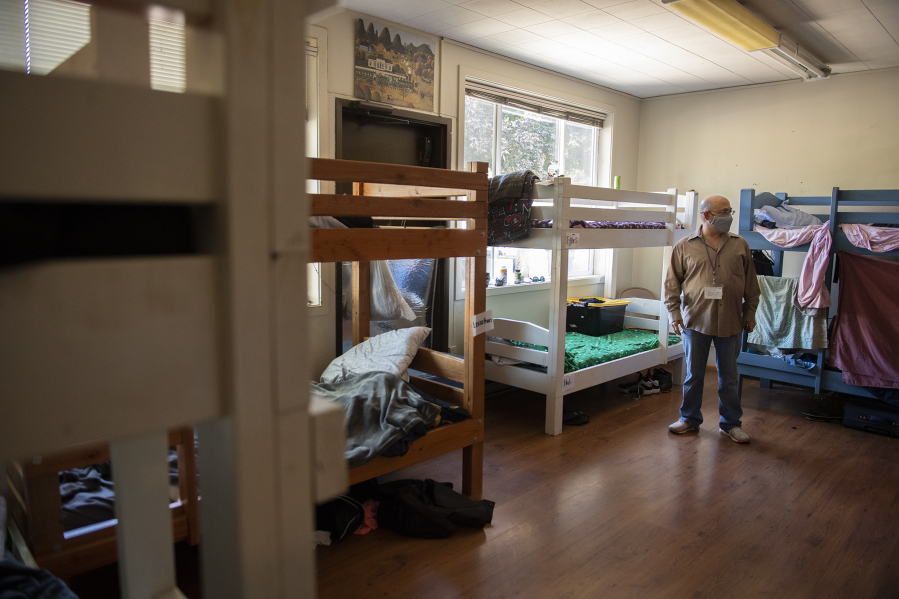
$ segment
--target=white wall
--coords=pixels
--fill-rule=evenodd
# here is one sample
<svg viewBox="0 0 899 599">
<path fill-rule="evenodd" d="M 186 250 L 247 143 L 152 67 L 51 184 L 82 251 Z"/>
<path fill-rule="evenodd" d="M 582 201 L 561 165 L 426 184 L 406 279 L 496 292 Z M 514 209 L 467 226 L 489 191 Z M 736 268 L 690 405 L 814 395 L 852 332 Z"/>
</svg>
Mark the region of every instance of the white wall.
<svg viewBox="0 0 899 599">
<path fill-rule="evenodd" d="M 438 69 L 435 96 L 435 109 L 438 114 L 454 119 L 452 168 L 462 169 L 461 133 L 464 129 L 464 76 L 471 75 L 538 93 L 608 111 L 611 115 L 603 132 L 601 141 L 607 161 L 600 166 L 605 175 L 621 175 L 624 182 L 637 180 L 637 167 L 640 101 L 633 97 L 449 41 L 438 43 Z M 370 17 L 351 11 L 341 11 L 312 19 L 313 23 L 327 30 L 328 77 L 328 117 L 323 126 L 330 137 L 323 143 L 322 156 L 334 156 L 334 101 L 336 97 L 353 97 L 353 36 L 355 19 Z M 542 299 L 539 291 L 488 297 L 488 306 L 508 316 L 517 315 L 522 319 L 539 316 L 542 312 L 538 307 L 546 304 L 546 313 L 539 322 L 548 321 L 548 299 Z M 457 352 L 462 352 L 461 335 L 464 298 L 453 296 L 451 343 Z M 323 332 L 334 328 L 329 322 L 333 316 L 324 315 L 313 319 L 312 330 Z M 434 37 L 381 19 L 374 20 L 388 26 L 393 32 L 406 30 L 427 37 Z M 587 295 L 598 293 L 597 286 L 578 290 Z M 527 306 L 527 313 L 517 312 L 520 306 Z M 323 358 L 315 358 L 315 363 L 323 362 Z M 333 343 L 328 347 L 333 353 Z"/>
<path fill-rule="evenodd" d="M 639 189 L 649 189 L 675 186 L 680 190 L 695 189 L 701 198 L 713 194 L 725 195 L 737 210 L 741 189 L 752 187 L 758 191 L 785 192 L 795 196 L 829 196 L 834 186 L 846 189 L 899 189 L 899 68 L 872 72 L 840 75 L 816 83 L 798 81 L 645 100 L 641 105 L 639 156 Z M 635 250 L 633 284 L 650 287 L 661 277 L 659 250 Z M 786 263 L 792 271 L 797 264 Z M 737 231 L 736 218 L 732 230 Z"/>
</svg>

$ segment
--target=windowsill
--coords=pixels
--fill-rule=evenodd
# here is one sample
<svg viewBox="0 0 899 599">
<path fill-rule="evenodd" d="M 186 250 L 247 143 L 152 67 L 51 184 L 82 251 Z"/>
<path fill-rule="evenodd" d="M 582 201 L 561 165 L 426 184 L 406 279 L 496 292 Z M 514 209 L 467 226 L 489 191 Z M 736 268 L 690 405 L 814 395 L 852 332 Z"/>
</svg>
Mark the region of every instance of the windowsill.
<svg viewBox="0 0 899 599">
<path fill-rule="evenodd" d="M 319 304 L 321 305 L 307 306 L 307 316 L 312 317 L 323 316 L 329 314 L 330 312 L 327 306 Z"/>
<path fill-rule="evenodd" d="M 534 291 L 547 290 L 551 288 L 551 282 L 509 284 L 497 287 L 491 286 L 487 288 L 487 295 L 490 296 Z M 579 286 L 581 285 L 604 284 L 604 275 L 588 275 L 588 276 L 568 278 L 569 287 L 575 285 Z"/>
</svg>

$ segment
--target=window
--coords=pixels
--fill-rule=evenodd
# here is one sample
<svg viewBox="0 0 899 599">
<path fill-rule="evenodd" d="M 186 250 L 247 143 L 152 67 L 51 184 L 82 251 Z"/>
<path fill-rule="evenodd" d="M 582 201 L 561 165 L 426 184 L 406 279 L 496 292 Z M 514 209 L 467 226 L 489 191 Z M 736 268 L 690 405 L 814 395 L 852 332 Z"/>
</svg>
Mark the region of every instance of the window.
<svg viewBox="0 0 899 599">
<path fill-rule="evenodd" d="M 92 31 L 91 4 L 69 0 L 0 0 L 0 68 L 23 71 L 30 74 L 45 75 L 53 71 L 91 41 L 96 32 Z M 151 5 L 148 11 L 149 58 L 150 64 L 150 85 L 152 89 L 175 92 L 186 91 L 184 12 Z"/>
<path fill-rule="evenodd" d="M 91 40 L 90 5 L 66 0 L 0 0 L 0 68 L 22 71 L 45 76 Z"/>
<path fill-rule="evenodd" d="M 524 170 L 532 170 L 545 180 L 550 172 L 570 177 L 575 184 L 596 185 L 598 177 L 598 134 L 603 115 L 585 116 L 579 113 L 574 121 L 555 101 L 547 101 L 549 108 L 539 106 L 540 98 L 504 97 L 501 90 L 475 84 L 470 90 L 467 83 L 465 108 L 464 161 L 487 162 L 489 176 Z M 546 250 L 490 247 L 486 256 L 491 285 L 500 277 L 501 268 L 506 268 L 509 282 L 515 270 L 520 270 L 525 280 L 542 277 L 549 281 L 551 270 L 551 252 Z M 599 274 L 598 249 L 569 251 L 569 278 Z"/>
<path fill-rule="evenodd" d="M 151 6 L 148 13 L 149 21 L 150 65 L 151 88 L 155 90 L 184 93 L 186 85 L 186 58 L 184 20 L 184 12 L 167 9 L 160 6 Z"/>
<path fill-rule="evenodd" d="M 306 93 L 306 156 L 311 157 L 319 157 L 319 127 L 318 74 L 318 39 L 306 37 L 305 73 L 306 81 L 305 89 Z M 307 268 L 307 307 L 323 307 L 322 288 L 322 263 L 308 263 Z M 319 193 L 319 181 L 307 180 L 307 193 Z"/>
</svg>

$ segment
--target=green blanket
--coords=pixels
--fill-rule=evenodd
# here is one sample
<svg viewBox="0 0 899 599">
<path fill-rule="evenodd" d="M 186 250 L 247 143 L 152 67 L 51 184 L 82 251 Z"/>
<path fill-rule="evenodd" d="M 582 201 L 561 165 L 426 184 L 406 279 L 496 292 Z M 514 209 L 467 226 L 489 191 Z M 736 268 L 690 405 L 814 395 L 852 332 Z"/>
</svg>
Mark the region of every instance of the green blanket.
<svg viewBox="0 0 899 599">
<path fill-rule="evenodd" d="M 596 337 L 574 332 L 566 332 L 565 349 L 565 373 L 573 372 L 585 368 L 653 349 L 658 347 L 658 334 L 654 332 L 631 329 L 625 329 L 620 332 Z M 535 349 L 542 351 L 548 351 L 548 347 L 510 340 L 513 345 Z M 682 338 L 673 334 L 669 334 L 669 345 L 679 343 Z"/>
</svg>

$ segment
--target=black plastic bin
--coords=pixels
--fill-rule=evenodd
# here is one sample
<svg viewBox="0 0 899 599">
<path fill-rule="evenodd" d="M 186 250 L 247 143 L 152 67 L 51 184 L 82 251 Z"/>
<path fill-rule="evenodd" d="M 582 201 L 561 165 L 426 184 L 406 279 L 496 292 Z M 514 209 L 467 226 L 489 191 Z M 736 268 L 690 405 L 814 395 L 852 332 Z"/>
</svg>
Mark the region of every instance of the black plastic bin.
<svg viewBox="0 0 899 599">
<path fill-rule="evenodd" d="M 567 307 L 566 332 L 576 332 L 592 336 L 600 336 L 623 331 L 626 307 L 630 302 L 622 300 L 610 300 L 603 298 L 569 298 Z"/>
</svg>

